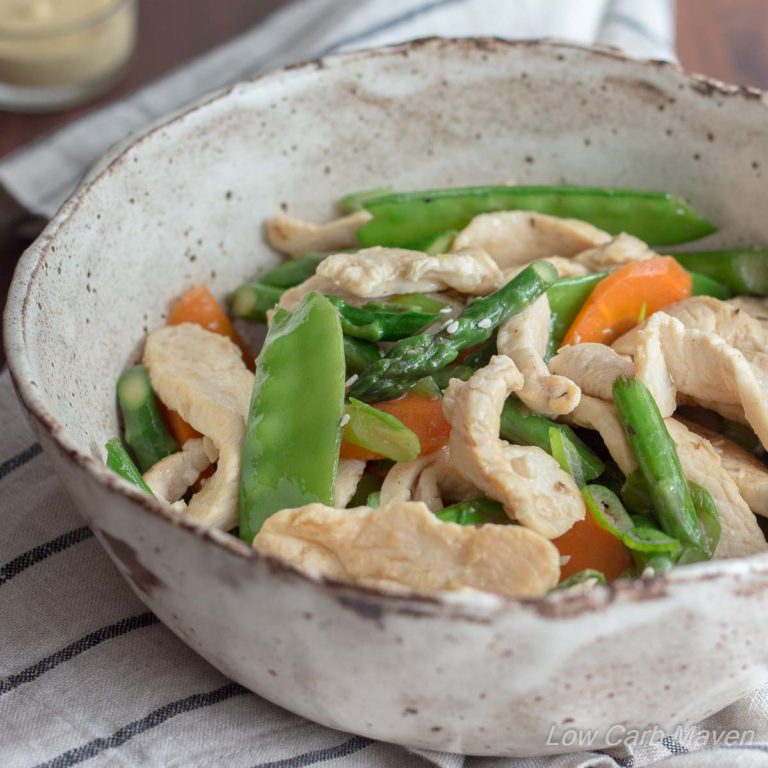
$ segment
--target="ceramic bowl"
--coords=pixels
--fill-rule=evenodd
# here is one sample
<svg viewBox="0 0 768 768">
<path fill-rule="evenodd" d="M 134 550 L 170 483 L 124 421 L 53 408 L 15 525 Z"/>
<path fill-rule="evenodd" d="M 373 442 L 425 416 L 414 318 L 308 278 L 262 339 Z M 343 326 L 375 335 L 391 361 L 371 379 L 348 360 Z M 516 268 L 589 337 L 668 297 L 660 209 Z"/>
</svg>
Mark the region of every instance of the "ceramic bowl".
<svg viewBox="0 0 768 768">
<path fill-rule="evenodd" d="M 139 353 L 146 330 L 163 323 L 170 298 L 204 280 L 220 297 L 278 260 L 262 241 L 262 220 L 282 210 L 318 220 L 331 214 L 333 201 L 351 190 L 389 184 L 402 189 L 494 182 L 567 183 L 664 189 L 683 195 L 721 227 L 708 244 L 768 243 L 768 220 L 763 209 L 768 161 L 765 102 L 761 94 L 686 75 L 669 64 L 628 59 L 612 51 L 546 43 L 432 39 L 391 48 L 326 58 L 233 86 L 162 122 L 104 158 L 21 260 L 13 283 L 6 318 L 8 360 L 19 396 L 46 453 L 100 541 L 135 592 L 175 633 L 222 672 L 275 703 L 327 726 L 401 744 L 475 754 L 530 755 L 577 749 L 562 733 L 579 729 L 595 733 L 593 748 L 610 743 L 623 728 L 667 727 L 704 718 L 768 679 L 768 555 L 684 567 L 664 578 L 622 582 L 581 595 L 556 594 L 540 600 L 514 601 L 488 595 L 393 596 L 307 577 L 221 533 L 204 529 L 122 484 L 94 455 L 117 430 L 114 390 L 116 376 Z"/>
</svg>

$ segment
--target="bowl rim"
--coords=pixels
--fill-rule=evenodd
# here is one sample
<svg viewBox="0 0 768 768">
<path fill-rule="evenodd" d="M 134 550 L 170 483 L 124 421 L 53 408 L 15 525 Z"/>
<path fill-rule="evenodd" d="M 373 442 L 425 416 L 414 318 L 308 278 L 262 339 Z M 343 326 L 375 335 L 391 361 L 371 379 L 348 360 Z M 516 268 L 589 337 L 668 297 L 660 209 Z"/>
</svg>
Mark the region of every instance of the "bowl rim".
<svg viewBox="0 0 768 768">
<path fill-rule="evenodd" d="M 415 603 L 426 609 L 448 609 L 452 617 L 473 620 L 478 608 L 496 613 L 529 608 L 548 619 L 572 617 L 578 613 L 598 611 L 614 603 L 664 598 L 671 589 L 697 582 L 768 576 L 768 552 L 741 558 L 708 561 L 647 578 L 623 579 L 582 592 L 553 591 L 539 598 L 516 598 L 480 592 L 444 592 L 429 594 L 408 590 L 394 592 L 309 574 L 273 555 L 261 553 L 227 533 L 206 526 L 175 511 L 121 479 L 95 457 L 82 451 L 66 435 L 66 427 L 52 415 L 33 378 L 32 367 L 26 357 L 24 341 L 30 288 L 59 231 L 75 213 L 93 185 L 114 171 L 126 154 L 168 126 L 229 97 L 239 89 L 281 79 L 286 75 L 308 75 L 319 69 L 364 60 L 406 55 L 420 48 L 434 49 L 500 51 L 517 47 L 557 51 L 574 51 L 591 58 L 611 58 L 641 66 L 663 69 L 688 82 L 703 98 L 716 93 L 722 97 L 758 101 L 768 107 L 768 94 L 756 88 L 730 84 L 686 70 L 672 61 L 632 57 L 611 46 L 585 45 L 549 39 L 512 40 L 495 37 L 426 37 L 395 45 L 331 54 L 281 67 L 219 89 L 162 118 L 110 148 L 92 167 L 36 240 L 23 253 L 15 269 L 4 314 L 4 343 L 10 377 L 23 408 L 31 414 L 66 461 L 82 470 L 109 492 L 130 499 L 140 511 L 184 530 L 223 551 L 225 556 L 267 565 L 270 571 L 290 575 L 364 606 L 374 602 L 400 606 L 403 613 L 412 612 Z"/>
</svg>

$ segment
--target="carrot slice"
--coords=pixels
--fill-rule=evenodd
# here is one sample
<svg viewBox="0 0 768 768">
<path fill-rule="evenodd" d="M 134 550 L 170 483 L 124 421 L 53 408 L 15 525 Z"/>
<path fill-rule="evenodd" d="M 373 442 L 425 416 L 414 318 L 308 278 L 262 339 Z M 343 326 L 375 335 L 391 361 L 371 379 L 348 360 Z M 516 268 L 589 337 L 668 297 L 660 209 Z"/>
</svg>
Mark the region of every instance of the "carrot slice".
<svg viewBox="0 0 768 768">
<path fill-rule="evenodd" d="M 181 446 L 185 444 L 187 440 L 203 436 L 185 421 L 177 412 L 169 409 L 161 404 L 161 411 L 171 432 Z"/>
<path fill-rule="evenodd" d="M 394 416 L 415 433 L 419 439 L 421 448 L 420 456 L 431 453 L 447 444 L 451 427 L 443 415 L 441 398 L 433 398 L 411 393 L 397 400 L 376 403 L 372 406 Z M 383 457 L 371 451 L 346 442 L 342 442 L 340 457 L 347 459 L 376 460 Z"/>
<path fill-rule="evenodd" d="M 201 284 L 190 289 L 172 304 L 167 321 L 169 325 L 181 324 L 186 322 L 198 324 L 207 330 L 227 336 L 241 349 L 245 363 L 251 371 L 255 369 L 254 358 L 248 346 L 235 330 L 230 319 L 222 307 L 205 285 Z"/>
<path fill-rule="evenodd" d="M 653 313 L 671 304 L 691 296 L 692 286 L 691 275 L 671 256 L 661 256 L 625 265 L 598 283 L 582 307 L 563 339 L 563 346 L 591 342 L 609 344 Z"/>
<path fill-rule="evenodd" d="M 633 565 L 633 560 L 629 549 L 615 536 L 599 525 L 591 513 L 587 510 L 585 518 L 577 523 L 563 535 L 553 541 L 561 555 L 570 558 L 561 567 L 561 579 L 566 579 L 578 572 L 587 569 L 595 569 L 601 571 L 609 582 L 617 578 L 625 571 Z"/>
</svg>

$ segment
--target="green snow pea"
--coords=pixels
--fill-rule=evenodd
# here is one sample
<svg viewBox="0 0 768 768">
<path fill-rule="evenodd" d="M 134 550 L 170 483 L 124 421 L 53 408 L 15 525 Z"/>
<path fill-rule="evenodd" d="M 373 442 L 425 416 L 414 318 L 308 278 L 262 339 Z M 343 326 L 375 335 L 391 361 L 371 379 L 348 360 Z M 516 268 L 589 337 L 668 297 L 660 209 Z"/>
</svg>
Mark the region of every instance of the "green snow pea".
<svg viewBox="0 0 768 768">
<path fill-rule="evenodd" d="M 374 218 L 358 229 L 358 240 L 365 246 L 377 245 L 415 248 L 449 230 L 461 230 L 478 214 L 506 210 L 524 210 L 584 220 L 614 235 L 626 231 L 651 244 L 660 245 L 677 244 L 702 237 L 714 231 L 713 225 L 698 214 L 683 200 L 675 195 L 651 191 L 563 186 L 486 186 L 397 193 L 369 198 L 362 203 Z"/>
<path fill-rule="evenodd" d="M 345 364 L 342 332 L 338 312 L 325 297 L 313 292 L 306 296 L 293 312 L 276 311 L 260 355 L 255 377 L 243 447 L 240 487 L 240 537 L 250 544 L 268 517 L 276 511 L 315 502 L 332 505 L 339 454 L 342 416 L 344 411 Z"/>
<path fill-rule="evenodd" d="M 683 266 L 689 270 L 711 278 L 726 287 L 736 295 L 768 295 L 768 251 L 757 249 L 729 249 L 712 251 L 677 253 L 672 255 Z"/>
<path fill-rule="evenodd" d="M 154 498 L 154 495 L 144 480 L 140 472 L 129 455 L 127 450 L 119 438 L 116 437 L 109 440 L 105 446 L 107 454 L 106 465 L 123 479 L 132 484 Z"/>
</svg>

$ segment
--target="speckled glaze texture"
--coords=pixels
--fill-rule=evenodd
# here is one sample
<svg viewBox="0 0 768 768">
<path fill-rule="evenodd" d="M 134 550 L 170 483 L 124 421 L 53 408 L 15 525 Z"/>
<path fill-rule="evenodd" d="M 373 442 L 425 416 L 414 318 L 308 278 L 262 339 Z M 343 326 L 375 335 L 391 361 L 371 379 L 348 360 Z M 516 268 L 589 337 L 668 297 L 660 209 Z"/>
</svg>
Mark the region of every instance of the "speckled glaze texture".
<svg viewBox="0 0 768 768">
<path fill-rule="evenodd" d="M 534 601 L 511 601 L 485 595 L 393 596 L 310 579 L 222 534 L 204 530 L 123 485 L 92 456 L 117 429 L 113 384 L 120 371 L 139 353 L 146 330 L 163 322 L 169 299 L 202 280 L 221 296 L 277 261 L 262 240 L 262 220 L 281 210 L 311 218 L 328 216 L 332 201 L 351 190 L 389 184 L 405 189 L 487 182 L 569 183 L 660 188 L 683 194 L 722 228 L 705 245 L 768 243 L 768 220 L 763 209 L 768 168 L 765 101 L 761 94 L 687 76 L 670 65 L 626 59 L 612 52 L 546 43 L 508 43 L 486 40 L 433 40 L 308 63 L 235 86 L 164 122 L 104 158 L 20 262 L 6 315 L 8 358 L 20 397 L 45 450 L 104 547 L 138 595 L 174 632 L 224 673 L 285 708 L 335 728 L 414 746 L 474 754 L 527 755 L 563 751 L 546 743 L 551 729 L 668 726 L 704 718 L 768 679 L 768 556 L 680 568 L 671 576 Z"/>
</svg>

